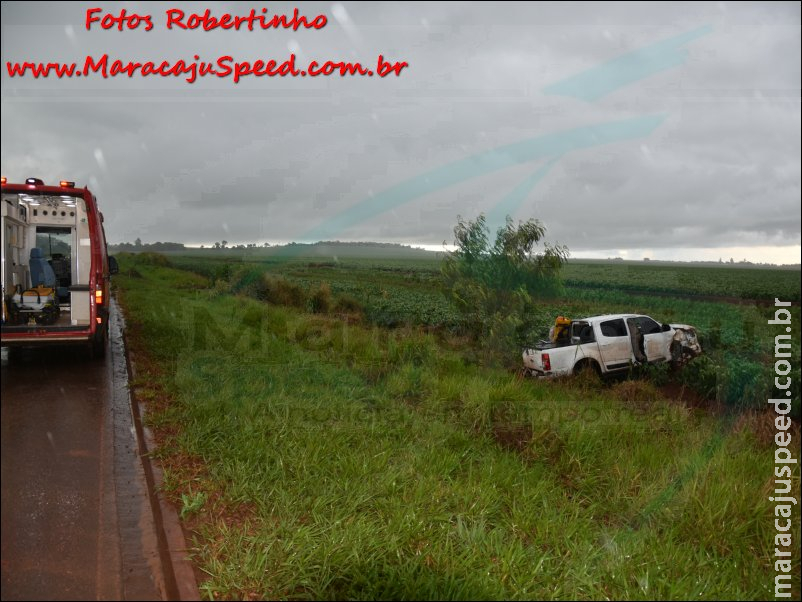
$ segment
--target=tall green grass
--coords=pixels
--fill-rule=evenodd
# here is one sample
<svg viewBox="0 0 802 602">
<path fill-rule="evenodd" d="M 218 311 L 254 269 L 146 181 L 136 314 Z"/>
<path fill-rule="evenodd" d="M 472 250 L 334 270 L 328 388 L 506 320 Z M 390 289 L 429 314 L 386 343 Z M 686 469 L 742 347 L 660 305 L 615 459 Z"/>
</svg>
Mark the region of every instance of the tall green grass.
<svg viewBox="0 0 802 602">
<path fill-rule="evenodd" d="M 561 382 L 524 381 L 511 372 L 472 364 L 459 342 L 412 327 L 388 329 L 242 296 L 210 293 L 210 281 L 162 266 L 137 265 L 138 278 L 119 276 L 115 284 L 126 312 L 132 347 L 145 357 L 135 389 L 138 395 L 160 399 L 148 419 L 161 439 L 160 457 L 167 467 L 169 491 L 194 529 L 193 558 L 207 578 L 200 586 L 205 598 L 324 599 L 766 599 L 773 594 L 773 507 L 768 499 L 772 470 L 772 442 L 760 436 L 760 418 L 717 416 L 667 400 L 647 381 L 606 385 L 590 378 Z M 800 541 L 799 514 L 793 522 L 794 541 Z M 799 497 L 799 466 L 794 471 L 794 490 Z"/>
</svg>

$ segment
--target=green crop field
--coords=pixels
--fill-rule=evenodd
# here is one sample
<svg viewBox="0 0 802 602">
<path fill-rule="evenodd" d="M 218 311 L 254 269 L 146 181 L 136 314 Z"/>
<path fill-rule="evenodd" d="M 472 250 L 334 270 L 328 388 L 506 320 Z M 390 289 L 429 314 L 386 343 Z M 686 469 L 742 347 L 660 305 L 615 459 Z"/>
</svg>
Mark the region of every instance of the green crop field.
<svg viewBox="0 0 802 602">
<path fill-rule="evenodd" d="M 610 270 L 569 263 L 563 295 L 539 303 L 532 338 L 544 336 L 557 313 L 574 317 L 620 311 L 647 313 L 662 321 L 697 325 L 706 352 L 677 375 L 660 370 L 606 382 L 587 377 L 542 382 L 520 377 L 520 348 L 502 349 L 490 360 L 460 331 L 460 316 L 442 292 L 438 261 L 425 257 L 388 258 L 208 253 L 123 256 L 114 287 L 127 318 L 127 339 L 139 369 L 131 390 L 150 408 L 146 419 L 157 439 L 168 492 L 192 535 L 192 557 L 204 576 L 200 591 L 206 599 L 762 599 L 773 596 L 773 504 L 768 500 L 773 474 L 773 421 L 763 408 L 772 388 L 774 342 L 770 307 L 750 300 L 787 295 L 785 291 L 756 296 L 757 281 L 770 288 L 773 279 L 750 275 L 748 269 L 707 267 L 731 273 L 717 282 L 702 273 L 654 284 L 654 275 L 666 269 L 697 274 L 687 267 L 644 266 L 637 279 L 626 264 Z M 795 423 L 790 434 L 799 442 L 799 305 L 793 307 Z M 799 282 L 799 272 L 765 271 L 780 283 Z M 698 295 L 747 298 L 742 304 L 703 299 Z M 799 599 L 799 557 L 794 559 L 794 597 Z M 800 470 L 793 466 L 792 490 L 799 499 Z M 791 536 L 799 542 L 801 521 L 795 512 Z"/>
<path fill-rule="evenodd" d="M 699 330 L 706 356 L 690 368 L 686 384 L 704 396 L 733 405 L 760 407 L 770 393 L 773 365 L 768 359 L 773 352 L 774 337 L 766 322 L 773 314 L 764 297 L 751 298 L 753 282 L 777 283 L 777 292 L 768 294 L 787 301 L 798 299 L 799 271 L 783 269 L 643 264 L 631 262 L 571 262 L 565 268 L 565 293 L 560 299 L 544 301 L 538 309 L 537 326 L 526 341 L 533 343 L 546 336 L 555 316 L 566 315 L 575 318 L 606 313 L 645 313 L 662 322 L 691 324 Z M 325 282 L 335 296 L 345 295 L 357 300 L 369 322 L 381 326 L 407 325 L 449 329 L 458 328 L 460 316 L 442 293 L 439 260 L 424 257 L 387 259 L 359 256 L 339 260 L 332 256 L 268 255 L 260 250 L 260 256 L 218 257 L 219 252 L 208 251 L 204 256 L 173 256 L 173 265 L 231 285 L 234 292 L 243 292 L 264 273 L 278 274 L 308 290 Z M 520 360 L 518 348 L 511 347 L 505 360 L 510 364 Z M 674 294 L 681 281 L 689 283 L 689 288 Z M 799 336 L 794 337 L 797 358 Z M 742 292 L 732 299 L 733 290 Z"/>
<path fill-rule="evenodd" d="M 800 269 L 794 269 L 734 267 L 727 264 L 710 266 L 671 264 L 659 264 L 655 262 L 608 262 L 572 261 L 565 266 L 564 274 L 567 286 L 646 292 L 669 293 L 682 296 L 713 296 L 772 301 L 776 297 L 786 301 L 800 301 Z"/>
</svg>

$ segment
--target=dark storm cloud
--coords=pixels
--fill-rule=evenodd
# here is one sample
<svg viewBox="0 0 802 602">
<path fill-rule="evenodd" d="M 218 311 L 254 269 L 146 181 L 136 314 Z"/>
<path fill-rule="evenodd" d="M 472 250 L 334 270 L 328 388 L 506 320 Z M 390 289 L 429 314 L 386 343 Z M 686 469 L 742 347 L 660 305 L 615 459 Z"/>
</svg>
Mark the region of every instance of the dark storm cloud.
<svg viewBox="0 0 802 602">
<path fill-rule="evenodd" d="M 582 127 L 654 114 L 663 120 L 651 135 L 572 151 L 556 160 L 520 204 L 514 218 L 538 217 L 548 225 L 549 235 L 579 254 L 584 251 L 800 245 L 800 114 L 799 5 L 794 3 L 581 4 L 555 3 L 298 3 L 304 15 L 327 14 L 330 23 L 321 31 L 166 31 L 163 18 L 166 9 L 245 13 L 252 6 L 238 3 L 108 3 L 103 9 L 153 14 L 152 32 L 85 31 L 86 3 L 6 3 L 2 5 L 2 61 L 72 61 L 103 52 L 127 60 L 212 60 L 223 53 L 247 60 L 287 57 L 293 51 L 302 59 L 375 61 L 377 54 L 411 63 L 400 78 L 249 78 L 235 85 L 230 79 L 204 78 L 191 85 L 178 78 L 11 78 L 2 71 L 2 170 L 14 180 L 34 174 L 51 181 L 65 176 L 90 185 L 101 196 L 110 240 L 233 242 L 299 239 L 352 208 L 423 174 L 495 148 Z M 437 244 L 450 239 L 456 217 L 490 212 L 545 163 L 535 160 L 428 193 L 345 226 L 335 237 Z M 621 56 L 703 27 L 708 30 L 681 47 L 685 61 L 615 90 L 593 102 L 545 94 L 543 89 Z M 291 13 L 296 4 L 269 3 L 270 13 Z"/>
</svg>

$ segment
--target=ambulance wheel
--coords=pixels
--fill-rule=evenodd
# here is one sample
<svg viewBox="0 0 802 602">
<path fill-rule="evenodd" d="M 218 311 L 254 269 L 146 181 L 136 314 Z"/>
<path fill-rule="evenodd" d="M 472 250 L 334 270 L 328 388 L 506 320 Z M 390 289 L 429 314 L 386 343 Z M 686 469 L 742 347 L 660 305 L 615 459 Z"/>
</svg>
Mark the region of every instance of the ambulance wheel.
<svg viewBox="0 0 802 602">
<path fill-rule="evenodd" d="M 91 357 L 98 359 L 105 357 L 108 338 L 108 325 L 107 321 L 101 329 L 102 330 L 97 331 L 95 336 L 91 343 L 90 350 Z"/>
<path fill-rule="evenodd" d="M 6 359 L 8 363 L 16 363 L 20 361 L 22 354 L 22 348 L 14 346 L 12 347 L 6 347 Z"/>
</svg>

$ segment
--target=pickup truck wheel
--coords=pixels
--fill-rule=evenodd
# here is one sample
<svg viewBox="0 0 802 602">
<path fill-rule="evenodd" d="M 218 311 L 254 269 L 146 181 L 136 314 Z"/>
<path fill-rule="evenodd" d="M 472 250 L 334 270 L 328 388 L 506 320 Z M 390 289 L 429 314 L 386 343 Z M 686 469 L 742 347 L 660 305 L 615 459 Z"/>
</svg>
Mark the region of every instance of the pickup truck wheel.
<svg viewBox="0 0 802 602">
<path fill-rule="evenodd" d="M 601 370 L 596 362 L 589 360 L 582 360 L 576 364 L 573 370 L 573 374 L 585 377 L 596 378 L 601 378 Z"/>
<path fill-rule="evenodd" d="M 670 363 L 672 370 L 681 370 L 691 357 L 678 341 L 673 341 L 670 348 L 671 357 L 671 361 Z"/>
</svg>

